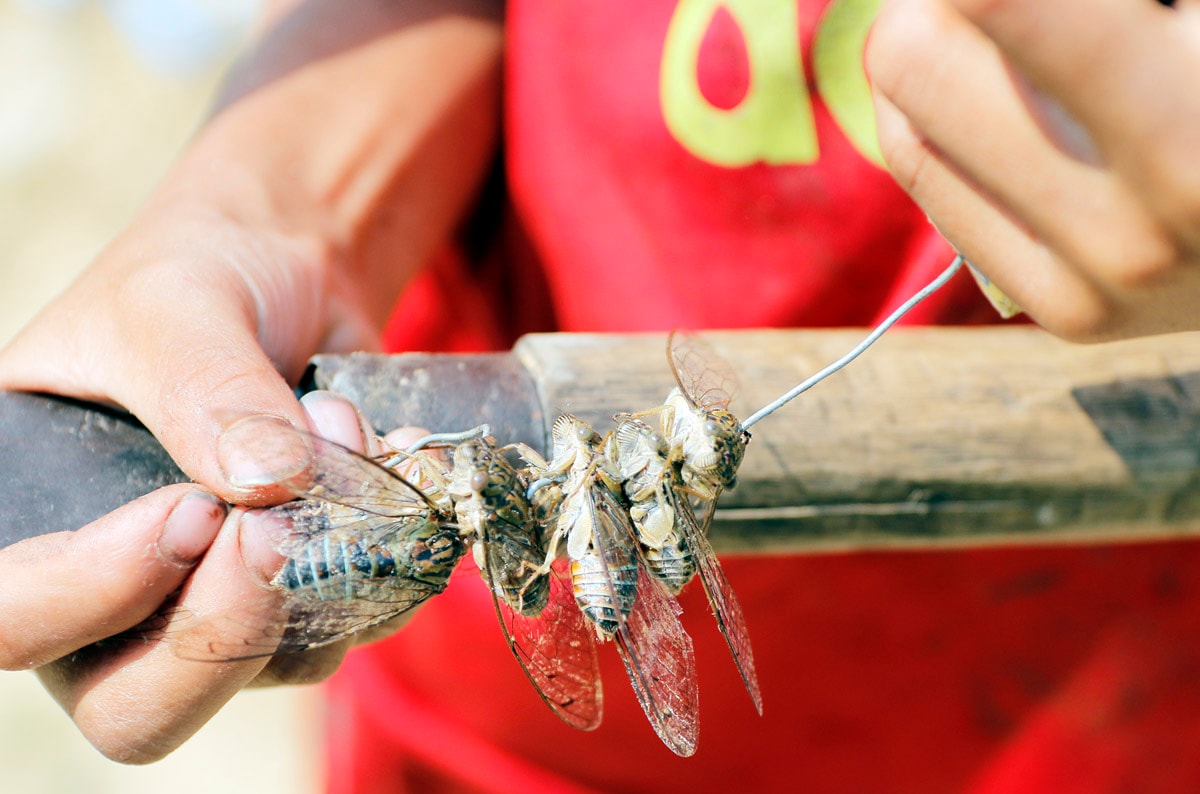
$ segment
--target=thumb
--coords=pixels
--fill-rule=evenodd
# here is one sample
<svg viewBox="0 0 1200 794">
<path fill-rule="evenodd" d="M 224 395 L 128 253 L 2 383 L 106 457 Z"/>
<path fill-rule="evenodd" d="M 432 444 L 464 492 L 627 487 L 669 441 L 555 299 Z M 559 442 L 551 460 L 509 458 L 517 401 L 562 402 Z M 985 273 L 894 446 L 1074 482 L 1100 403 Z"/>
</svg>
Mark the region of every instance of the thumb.
<svg viewBox="0 0 1200 794">
<path fill-rule="evenodd" d="M 283 501 L 290 496 L 276 483 L 303 469 L 308 463 L 305 445 L 293 443 L 289 460 L 287 444 L 274 443 L 275 459 L 261 462 L 256 471 L 226 467 L 219 456 L 219 440 L 226 429 L 245 416 L 277 417 L 278 423 L 263 422 L 264 433 L 292 437 L 288 426 L 309 429 L 305 415 L 290 388 L 258 341 L 253 303 L 227 282 L 222 286 L 219 273 L 208 273 L 202 285 L 182 274 L 171 274 L 175 279 L 132 278 L 121 285 L 119 301 L 100 293 L 88 307 L 88 279 L 77 283 L 71 292 L 45 310 L 0 356 L 0 387 L 37 390 L 114 403 L 131 411 L 148 427 L 189 477 L 205 485 L 226 501 L 255 505 Z M 174 301 L 169 297 L 189 287 L 186 300 Z"/>
</svg>

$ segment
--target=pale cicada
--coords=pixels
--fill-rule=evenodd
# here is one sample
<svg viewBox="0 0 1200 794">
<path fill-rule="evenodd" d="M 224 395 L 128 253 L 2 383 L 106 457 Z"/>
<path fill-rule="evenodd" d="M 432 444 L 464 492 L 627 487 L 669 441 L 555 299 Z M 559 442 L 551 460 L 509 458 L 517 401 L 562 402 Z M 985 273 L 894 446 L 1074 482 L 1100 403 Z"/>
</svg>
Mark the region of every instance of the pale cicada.
<svg viewBox="0 0 1200 794">
<path fill-rule="evenodd" d="M 308 448 L 311 463 L 304 476 L 289 485 L 298 500 L 257 512 L 258 526 L 269 532 L 269 541 L 284 561 L 268 585 L 277 597 L 232 614 L 184 619 L 182 629 L 170 632 L 181 655 L 193 658 L 226 660 L 304 651 L 347 638 L 402 615 L 443 590 L 466 548 L 457 525 L 420 489 L 389 468 L 336 443 L 291 430 Z M 253 455 L 255 444 L 270 443 L 280 431 L 256 434 L 248 424 L 241 440 Z"/>
<path fill-rule="evenodd" d="M 750 640 L 742 609 L 706 536 L 720 491 L 734 485 L 749 436 L 729 409 L 733 377 L 720 358 L 695 336 L 672 333 L 667 347 L 676 385 L 661 409 L 662 433 L 633 415 L 618 415 L 614 436 L 624 491 L 630 502 L 630 516 L 652 573 L 675 595 L 698 573 L 708 600 L 752 701 L 761 715 L 762 701 Z M 700 505 L 702 518 L 698 519 L 693 504 Z"/>
<path fill-rule="evenodd" d="M 568 724 L 587 731 L 598 726 L 602 716 L 602 690 L 595 645 L 588 624 L 575 602 L 565 560 L 547 560 L 548 556 L 542 512 L 528 499 L 528 479 L 504 457 L 489 437 L 459 443 L 455 449 L 448 488 L 460 527 L 472 537 L 474 558 L 493 597 L 497 615 L 507 643 L 536 690 L 551 709 Z"/>
<path fill-rule="evenodd" d="M 566 414 L 552 426 L 553 458 L 538 471 L 544 481 L 560 481 L 561 498 L 548 546 L 551 560 L 561 542 L 565 542 L 576 603 L 602 641 L 614 640 L 640 704 L 659 737 L 675 753 L 689 757 L 695 750 L 698 737 L 698 701 L 693 646 L 678 618 L 680 607 L 654 577 L 650 576 L 624 505 L 611 440 L 602 439 L 588 423 Z"/>
</svg>

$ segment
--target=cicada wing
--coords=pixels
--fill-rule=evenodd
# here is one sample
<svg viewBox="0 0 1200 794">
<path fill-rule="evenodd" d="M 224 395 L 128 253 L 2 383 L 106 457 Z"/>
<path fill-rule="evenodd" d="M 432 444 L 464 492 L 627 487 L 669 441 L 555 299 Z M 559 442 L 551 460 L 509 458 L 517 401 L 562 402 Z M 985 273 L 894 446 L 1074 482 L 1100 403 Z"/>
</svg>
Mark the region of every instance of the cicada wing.
<svg viewBox="0 0 1200 794">
<path fill-rule="evenodd" d="M 409 576 L 368 576 L 347 563 L 344 553 L 339 560 L 339 546 L 406 548 L 416 527 L 429 528 L 423 519 L 411 517 L 391 518 L 329 502 L 298 501 L 252 512 L 261 519 L 253 524 L 267 533 L 269 541 L 287 558 L 281 571 L 291 566 L 292 582 L 285 584 L 282 572 L 253 595 L 217 613 L 200 615 L 183 609 L 165 632 L 181 658 L 222 661 L 300 652 L 330 644 L 399 617 L 446 588 L 446 577 L 436 573 L 428 578 Z M 445 565 L 452 566 L 461 552 L 453 546 Z M 453 537 L 453 531 L 438 529 L 442 537 Z M 308 574 L 301 579 L 299 569 Z"/>
<path fill-rule="evenodd" d="M 699 576 L 720 630 L 726 641 L 740 675 L 758 713 L 762 715 L 762 699 L 749 634 L 741 606 L 707 537 L 707 529 L 716 500 L 705 502 L 705 522 L 703 526 L 698 520 L 686 495 L 676 491 L 676 514 L 679 528 L 696 563 Z"/>
<path fill-rule="evenodd" d="M 568 562 L 564 557 L 554 562 L 549 573 L 549 590 L 547 603 L 539 614 L 530 616 L 520 614 L 499 597 L 496 586 L 490 587 L 500 625 L 510 649 L 537 692 L 554 713 L 569 725 L 582 730 L 592 730 L 600 725 L 603 708 L 602 686 L 596 649 L 591 628 L 577 606 L 567 570 Z"/>
<path fill-rule="evenodd" d="M 375 544 L 403 530 L 415 517 L 406 516 L 400 517 L 381 515 L 334 502 L 303 499 L 256 511 L 261 519 L 255 522 L 255 528 L 263 533 L 268 543 L 285 557 L 292 557 L 301 549 L 327 537 L 341 536 L 359 539 L 360 543 Z"/>
<path fill-rule="evenodd" d="M 689 403 L 700 411 L 727 410 L 736 392 L 737 379 L 731 366 L 703 339 L 692 333 L 677 329 L 668 336 L 668 359 L 678 387 Z"/>
<path fill-rule="evenodd" d="M 441 590 L 427 588 L 403 588 L 375 601 L 360 600 L 327 602 L 311 601 L 289 595 L 273 605 L 266 603 L 216 615 L 186 615 L 172 622 L 166 632 L 167 639 L 172 642 L 176 655 L 188 659 L 217 662 L 239 660 L 302 652 L 334 643 L 400 617 Z"/>
<path fill-rule="evenodd" d="M 636 595 L 629 615 L 619 624 L 615 637 L 618 650 L 639 703 L 658 736 L 676 754 L 686 757 L 694 754 L 698 742 L 699 718 L 698 686 L 695 675 L 695 661 L 692 641 L 679 620 L 680 606 L 647 571 L 628 516 L 608 491 L 602 488 L 593 488 L 596 541 L 602 550 L 617 547 L 625 549 L 638 562 Z"/>
<path fill-rule="evenodd" d="M 698 742 L 699 718 L 698 687 L 694 673 L 695 665 L 692 643 L 679 620 L 677 603 L 644 570 L 640 573 L 634 609 L 616 634 L 617 647 L 640 705 L 661 740 L 676 754 L 685 757 L 693 755 Z"/>
<path fill-rule="evenodd" d="M 252 460 L 259 457 L 271 459 L 282 454 L 276 447 L 289 442 L 306 447 L 311 459 L 303 474 L 283 483 L 298 498 L 340 504 L 384 517 L 402 517 L 427 513 L 435 507 L 425 494 L 394 471 L 363 455 L 339 444 L 291 427 L 280 429 L 276 421 L 263 416 L 262 421 L 272 423 L 271 432 L 255 432 L 256 421 L 244 421 L 237 424 L 237 437 L 226 439 L 226 443 L 238 446 L 240 454 Z M 283 437 L 290 432 L 291 438 Z"/>
</svg>

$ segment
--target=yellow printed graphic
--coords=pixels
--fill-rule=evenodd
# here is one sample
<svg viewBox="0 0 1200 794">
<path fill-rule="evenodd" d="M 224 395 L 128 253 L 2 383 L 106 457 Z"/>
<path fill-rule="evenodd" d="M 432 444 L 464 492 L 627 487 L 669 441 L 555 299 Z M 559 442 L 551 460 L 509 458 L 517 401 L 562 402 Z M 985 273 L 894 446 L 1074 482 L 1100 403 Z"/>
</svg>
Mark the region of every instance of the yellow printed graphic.
<svg viewBox="0 0 1200 794">
<path fill-rule="evenodd" d="M 665 38 L 660 74 L 660 99 L 666 126 L 679 143 L 699 159 L 733 168 L 761 162 L 773 165 L 813 163 L 820 154 L 800 48 L 799 23 L 796 0 L 679 0 Z M 814 79 L 824 103 L 850 142 L 868 160 L 882 167 L 869 86 L 862 63 L 868 31 L 882 0 L 831 0 L 814 34 Z M 719 9 L 724 9 L 738 26 L 745 43 L 749 65 L 749 86 L 742 101 L 730 110 L 713 106 L 699 88 L 697 65 L 702 41 Z"/>
<path fill-rule="evenodd" d="M 812 107 L 804 77 L 797 31 L 799 18 L 794 0 L 680 0 L 671 21 L 664 44 L 660 78 L 660 93 L 663 113 L 668 129 L 683 146 L 699 158 L 720 165 L 735 167 L 760 162 L 771 164 L 810 163 L 819 157 Z M 730 109 L 715 107 L 703 96 L 698 83 L 697 64 L 702 40 L 719 8 L 724 8 L 739 26 L 746 45 L 749 64 L 749 87 L 741 103 Z"/>
<path fill-rule="evenodd" d="M 826 106 L 849 140 L 864 157 L 879 166 L 885 167 L 879 147 L 870 87 L 863 66 L 863 56 L 870 27 L 882 0 L 832 0 L 819 23 L 813 46 L 813 64 L 818 91 Z"/>
</svg>

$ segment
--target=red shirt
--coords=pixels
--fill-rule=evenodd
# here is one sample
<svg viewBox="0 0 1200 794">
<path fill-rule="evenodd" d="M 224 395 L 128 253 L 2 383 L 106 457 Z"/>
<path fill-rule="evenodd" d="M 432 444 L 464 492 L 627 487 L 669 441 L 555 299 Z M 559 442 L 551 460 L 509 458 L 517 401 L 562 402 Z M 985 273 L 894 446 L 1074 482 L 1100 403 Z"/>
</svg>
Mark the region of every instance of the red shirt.
<svg viewBox="0 0 1200 794">
<path fill-rule="evenodd" d="M 583 734 L 564 725 L 542 704 L 503 643 L 487 591 L 476 573 L 463 571 L 393 639 L 351 653 L 329 686 L 329 789 L 334 792 L 462 791 L 611 791 L 1000 792 L 1191 791 L 1200 779 L 1197 628 L 1190 596 L 1200 570 L 1200 546 L 1183 544 L 729 558 L 724 566 L 747 615 L 765 702 L 764 717 L 755 715 L 697 585 L 681 596 L 685 624 L 695 643 L 701 695 L 701 742 L 694 758 L 678 759 L 657 740 L 632 695 L 613 648 L 601 647 L 606 717 L 598 731 Z M 714 3 L 654 0 L 554 3 L 510 1 L 506 146 L 509 205 L 501 251 L 475 263 L 447 254 L 404 297 L 388 336 L 395 349 L 475 349 L 508 346 L 517 334 L 531 330 L 602 331 L 720 327 L 872 325 L 948 264 L 953 253 L 872 158 L 860 57 L 865 3 L 780 0 L 729 4 L 712 17 Z M 967 276 L 962 275 L 907 319 L 919 323 L 979 322 L 995 317 Z"/>
</svg>

